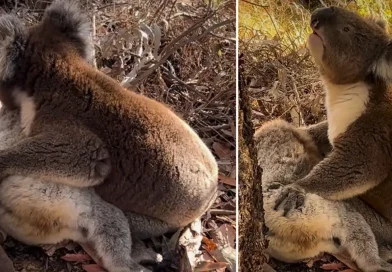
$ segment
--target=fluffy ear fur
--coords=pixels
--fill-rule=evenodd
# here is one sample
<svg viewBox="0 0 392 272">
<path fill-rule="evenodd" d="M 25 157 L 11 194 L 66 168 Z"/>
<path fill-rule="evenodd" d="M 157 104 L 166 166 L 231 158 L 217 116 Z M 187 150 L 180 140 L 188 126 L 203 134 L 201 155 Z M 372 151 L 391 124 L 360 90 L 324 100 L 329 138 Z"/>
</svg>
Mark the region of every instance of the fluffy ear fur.
<svg viewBox="0 0 392 272">
<path fill-rule="evenodd" d="M 373 68 L 373 72 L 380 78 L 388 82 L 392 82 L 392 41 L 390 41 L 384 52 L 381 56 L 379 60 L 374 64 Z"/>
<path fill-rule="evenodd" d="M 15 73 L 15 63 L 18 58 L 25 47 L 27 36 L 27 29 L 24 25 L 15 15 L 8 14 L 6 15 L 0 16 L 0 81 L 6 81 L 11 78 L 12 78 Z"/>
<path fill-rule="evenodd" d="M 66 37 L 67 37 L 68 41 L 74 45 L 85 59 L 91 59 L 91 43 L 89 38 L 91 33 L 91 28 L 90 23 L 87 17 L 83 14 L 78 5 L 78 1 L 74 0 L 56 0 L 46 9 L 43 20 L 43 24 L 48 26 L 57 31 Z"/>
<path fill-rule="evenodd" d="M 375 63 L 372 68 L 372 70 L 376 76 L 388 82 L 392 82 L 392 43 L 390 42 L 387 47 L 386 47 L 384 52 L 380 57 Z M 386 32 L 388 32 L 388 29 L 387 22 L 379 17 L 377 17 L 372 16 L 366 18 L 368 21 L 377 25 L 381 28 Z"/>
<path fill-rule="evenodd" d="M 388 30 L 387 26 L 387 22 L 381 18 L 380 17 L 370 16 L 371 17 L 367 17 L 366 19 L 371 22 L 376 24 L 380 27 L 385 31 L 387 32 Z"/>
</svg>

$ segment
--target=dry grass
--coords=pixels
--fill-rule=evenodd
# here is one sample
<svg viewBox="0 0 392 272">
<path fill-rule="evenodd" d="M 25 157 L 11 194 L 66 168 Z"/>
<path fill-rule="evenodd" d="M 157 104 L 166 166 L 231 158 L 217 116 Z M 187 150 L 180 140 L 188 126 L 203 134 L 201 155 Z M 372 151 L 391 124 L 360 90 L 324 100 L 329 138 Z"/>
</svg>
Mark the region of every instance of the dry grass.
<svg viewBox="0 0 392 272">
<path fill-rule="evenodd" d="M 236 219 L 235 210 L 235 50 L 235 1 L 171 0 L 152 1 L 90 0 L 81 0 L 81 4 L 92 20 L 94 32 L 93 39 L 96 57 L 95 63 L 98 69 L 121 82 L 125 81 L 133 72 L 137 71 L 136 77 L 127 81 L 127 86 L 136 91 L 166 104 L 173 109 L 193 127 L 212 150 L 218 161 L 221 176 L 220 195 L 214 206 L 202 219 L 204 242 L 202 254 L 197 260 L 216 262 L 222 267 L 222 262 L 229 262 L 218 253 L 223 247 L 235 248 L 234 236 Z M 28 271 L 41 271 L 43 265 L 52 272 L 64 268 L 70 271 L 78 271 L 76 266 L 71 268 L 63 263 L 57 269 L 56 262 L 61 262 L 58 258 L 41 255 L 37 258 L 27 257 L 27 249 L 11 241 L 7 250 L 18 264 L 16 268 Z M 1 4 L 0 13 L 9 12 L 15 13 L 29 25 L 35 23 L 42 15 L 45 8 L 51 1 L 39 0 L 6 0 Z M 38 264 L 29 268 L 21 258 Z M 153 36 L 149 34 L 156 26 L 161 34 Z M 146 51 L 150 56 L 142 64 Z M 145 39 L 143 44 L 141 32 Z"/>
<path fill-rule="evenodd" d="M 316 67 L 312 61 L 305 44 L 307 36 L 311 31 L 309 25 L 309 19 L 312 10 L 317 7 L 321 7 L 322 3 L 335 5 L 348 8 L 364 15 L 377 15 L 392 24 L 392 1 L 343 1 L 339 0 L 321 1 L 316 0 L 290 1 L 274 1 L 270 0 L 260 1 L 255 0 L 256 5 L 240 1 L 239 44 L 240 52 L 244 54 L 247 84 L 253 99 L 254 119 L 256 126 L 268 120 L 280 117 L 292 122 L 297 125 L 308 125 L 322 120 L 325 116 L 322 91 Z"/>
<path fill-rule="evenodd" d="M 324 4 L 341 6 L 358 12 L 363 15 L 377 15 L 392 25 L 392 1 L 377 1 L 310 0 L 287 1 L 283 0 L 239 0 L 239 52 L 243 55 L 244 67 L 243 77 L 246 89 L 251 97 L 252 121 L 256 128 L 271 119 L 282 118 L 293 123 L 298 126 L 313 124 L 325 119 L 324 97 L 317 70 L 310 56 L 305 43 L 307 36 L 311 31 L 309 25 L 311 11 Z M 252 195 L 252 181 L 240 183 L 240 234 L 247 229 L 243 222 L 251 222 L 254 215 L 248 213 L 258 206 L 253 200 L 257 197 Z M 279 271 L 320 271 L 318 264 L 312 267 L 287 265 L 274 263 L 273 266 Z M 243 235 L 239 239 L 247 239 Z"/>
</svg>

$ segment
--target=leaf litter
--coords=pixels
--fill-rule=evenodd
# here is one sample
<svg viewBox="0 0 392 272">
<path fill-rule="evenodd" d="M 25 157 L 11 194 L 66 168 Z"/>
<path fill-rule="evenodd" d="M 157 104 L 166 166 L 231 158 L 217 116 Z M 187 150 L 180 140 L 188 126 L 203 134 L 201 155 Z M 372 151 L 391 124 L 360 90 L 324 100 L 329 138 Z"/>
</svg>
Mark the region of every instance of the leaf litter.
<svg viewBox="0 0 392 272">
<path fill-rule="evenodd" d="M 235 1 L 185 1 L 165 0 L 155 1 L 84 0 L 79 1 L 91 19 L 93 30 L 92 39 L 95 57 L 93 64 L 101 71 L 114 78 L 119 82 L 137 92 L 165 103 L 194 128 L 216 157 L 219 168 L 219 193 L 216 201 L 208 212 L 198 221 L 170 236 L 163 236 L 145 241 L 145 245 L 152 248 L 164 256 L 163 262 L 155 267 L 153 271 L 235 271 L 235 236 L 236 224 L 235 139 L 236 133 L 235 100 Z M 83 271 L 82 267 L 91 264 L 90 259 L 80 263 L 66 262 L 68 254 L 84 254 L 83 250 L 76 244 L 45 245 L 43 248 L 24 245 L 8 237 L 3 246 L 13 263 L 15 270 L 28 272 L 37 271 L 70 272 Z M 0 4 L 0 14 L 7 12 L 14 12 L 28 25 L 35 23 L 42 15 L 45 8 L 50 2 L 45 0 L 7 0 Z"/>
</svg>

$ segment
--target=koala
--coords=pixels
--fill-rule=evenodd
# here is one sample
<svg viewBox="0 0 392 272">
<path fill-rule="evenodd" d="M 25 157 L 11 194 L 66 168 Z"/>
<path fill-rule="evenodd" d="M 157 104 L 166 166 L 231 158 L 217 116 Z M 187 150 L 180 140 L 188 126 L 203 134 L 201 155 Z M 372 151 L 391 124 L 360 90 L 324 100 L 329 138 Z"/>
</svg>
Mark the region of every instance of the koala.
<svg viewBox="0 0 392 272">
<path fill-rule="evenodd" d="M 0 151 L 0 177 L 17 175 L 82 188 L 92 188 L 101 199 L 113 205 L 130 216 L 130 227 L 133 236 L 142 239 L 161 234 L 185 226 L 199 218 L 213 203 L 217 197 L 218 179 L 218 168 L 214 156 L 194 130 L 166 106 L 144 96 L 123 88 L 119 83 L 89 65 L 89 23 L 77 6 L 77 1 L 63 1 L 57 0 L 47 8 L 41 22 L 29 28 L 25 27 L 19 19 L 9 14 L 0 17 L 0 98 L 7 108 L 19 110 L 22 133 L 27 137 L 12 146 Z"/>
<path fill-rule="evenodd" d="M 46 221 L 42 236 L 32 232 L 28 239 L 38 238 L 30 243 L 50 241 L 52 227 L 58 228 L 60 212 L 67 211 L 73 222 L 79 233 L 69 234 L 68 229 L 64 236 L 80 235 L 94 238 L 94 225 L 89 225 L 91 229 L 83 228 L 83 216 L 79 218 L 73 207 L 83 215 L 89 212 L 81 204 L 73 204 L 77 200 L 91 204 L 100 199 L 107 204 L 101 214 L 116 214 L 115 219 L 121 210 L 126 216 L 133 239 L 143 239 L 160 235 L 177 229 L 197 220 L 212 204 L 217 197 L 218 177 L 217 164 L 211 152 L 193 130 L 181 119 L 164 105 L 120 86 L 117 82 L 89 65 L 89 23 L 77 6 L 76 1 L 63 1 L 57 0 L 47 8 L 40 23 L 29 28 L 25 27 L 19 19 L 9 14 L 0 16 L 0 99 L 8 110 L 17 110 L 23 139 L 0 150 L 0 168 L 1 186 L 10 186 L 16 182 L 20 186 L 19 197 L 26 188 L 40 188 L 43 182 L 48 185 L 39 195 L 50 193 L 56 196 L 57 188 L 75 188 L 71 192 L 58 195 L 57 203 L 64 200 L 70 209 L 56 211 L 52 200 L 46 202 L 37 197 L 37 210 L 42 211 L 50 203 L 50 211 L 45 219 L 40 212 L 36 214 L 34 226 Z M 21 241 L 29 242 L 22 235 L 29 232 L 16 233 L 16 228 L 3 228 Z M 119 250 L 124 250 L 123 243 L 117 243 L 114 238 L 111 245 Z M 109 221 L 111 226 L 124 225 Z M 94 215 L 93 206 L 86 205 Z M 128 233 L 128 228 L 122 228 L 123 233 Z M 130 235 L 126 234 L 123 238 L 125 242 Z M 2 215 L 0 219 L 4 222 L 6 215 Z M 130 271 L 131 266 L 120 271 Z M 75 199 L 68 197 L 72 192 Z"/>
<path fill-rule="evenodd" d="M 318 146 L 316 142 L 322 142 L 322 138 L 318 137 L 326 127 L 325 123 L 307 128 L 296 128 L 282 120 L 274 120 L 265 124 L 255 132 L 255 141 L 258 159 L 258 163 L 263 170 L 262 178 L 263 196 L 265 215 L 265 223 L 269 230 L 268 234 L 269 246 L 267 250 L 271 256 L 285 262 L 296 262 L 314 257 L 324 252 L 330 253 L 340 259 L 347 253 L 361 271 L 367 272 L 374 271 L 392 271 L 392 265 L 387 262 L 392 256 L 388 246 L 392 244 L 392 226 L 387 220 L 373 210 L 357 197 L 349 200 L 339 201 L 328 200 L 312 193 L 307 193 L 301 210 L 292 209 L 286 214 L 274 209 L 276 199 L 284 187 L 275 187 L 277 180 L 283 185 L 287 185 L 306 176 L 323 158 L 322 151 L 328 152 L 328 147 L 322 145 Z"/>
<path fill-rule="evenodd" d="M 143 249 L 137 241 L 132 243 L 128 219 L 121 210 L 101 199 L 95 192 L 93 188 L 83 188 L 17 175 L 5 177 L 0 184 L 0 233 L 5 233 L 20 241 L 30 245 L 53 244 L 68 240 L 72 240 L 79 243 L 97 263 L 105 268 L 110 272 L 115 271 L 149 271 L 136 263 L 144 261 L 159 261 L 161 257 L 150 250 Z M 26 138 L 20 125 L 20 116 L 17 110 L 10 111 L 3 108 L 0 111 L 0 151 L 16 144 Z"/>
<path fill-rule="evenodd" d="M 369 193 L 364 200 L 392 222 L 391 182 L 392 164 L 392 98 L 390 89 L 392 52 L 391 40 L 385 29 L 385 24 L 372 18 L 363 18 L 359 15 L 350 11 L 336 7 L 330 7 L 316 10 L 312 15 L 310 24 L 313 31 L 308 37 L 308 46 L 320 73 L 326 92 L 327 130 L 328 139 L 333 148 L 329 155 L 312 169 L 307 175 L 287 186 L 276 200 L 275 208 L 289 210 L 302 207 L 305 193 L 313 193 L 330 200 L 342 200 Z"/>
</svg>

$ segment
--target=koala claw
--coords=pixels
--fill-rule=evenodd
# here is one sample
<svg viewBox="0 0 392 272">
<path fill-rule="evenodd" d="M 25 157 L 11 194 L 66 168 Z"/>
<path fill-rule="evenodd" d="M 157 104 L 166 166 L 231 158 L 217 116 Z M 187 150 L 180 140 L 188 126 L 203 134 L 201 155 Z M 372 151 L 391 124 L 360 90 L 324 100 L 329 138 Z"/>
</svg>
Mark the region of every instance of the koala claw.
<svg viewBox="0 0 392 272">
<path fill-rule="evenodd" d="M 289 185 L 285 187 L 276 200 L 274 210 L 278 210 L 279 206 L 283 203 L 284 216 L 285 216 L 293 209 L 301 210 L 304 204 L 305 200 L 305 191 L 299 187 L 294 185 Z"/>
</svg>

